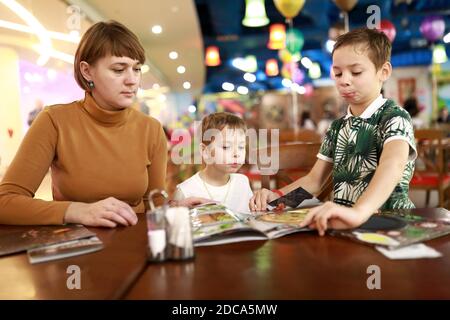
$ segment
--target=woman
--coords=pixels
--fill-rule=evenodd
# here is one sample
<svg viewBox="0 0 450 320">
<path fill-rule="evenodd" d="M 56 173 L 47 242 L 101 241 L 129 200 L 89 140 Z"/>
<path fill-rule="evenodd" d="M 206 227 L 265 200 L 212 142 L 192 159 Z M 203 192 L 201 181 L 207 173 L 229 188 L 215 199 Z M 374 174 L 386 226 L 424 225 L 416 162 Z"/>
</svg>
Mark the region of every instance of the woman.
<svg viewBox="0 0 450 320">
<path fill-rule="evenodd" d="M 50 107 L 41 112 L 29 130 L 0 185 L 0 224 L 51 224 L 78 223 L 90 226 L 114 227 L 118 225 L 130 226 L 137 223 L 136 213 L 145 211 L 143 199 L 152 189 L 165 189 L 167 152 L 166 139 L 162 127 L 158 121 L 131 108 L 141 79 L 141 67 L 145 59 L 144 50 L 136 36 L 124 26 L 116 21 L 95 23 L 82 37 L 75 56 L 74 68 L 76 81 L 86 92 L 84 100 Z M 51 166 L 53 201 L 33 200 L 33 195 Z M 203 200 L 189 199 L 180 205 L 194 204 Z"/>
</svg>

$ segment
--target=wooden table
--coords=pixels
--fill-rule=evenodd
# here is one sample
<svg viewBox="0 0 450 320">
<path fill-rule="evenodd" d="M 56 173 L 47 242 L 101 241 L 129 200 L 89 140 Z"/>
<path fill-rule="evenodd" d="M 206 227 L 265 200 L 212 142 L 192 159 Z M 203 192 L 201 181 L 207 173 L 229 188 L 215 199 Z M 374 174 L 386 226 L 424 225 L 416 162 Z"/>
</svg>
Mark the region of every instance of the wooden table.
<svg viewBox="0 0 450 320">
<path fill-rule="evenodd" d="M 346 239 L 328 236 L 320 237 L 315 233 L 300 233 L 269 241 L 255 241 L 217 246 L 196 248 L 196 258 L 189 262 L 168 262 L 157 264 L 146 264 L 146 227 L 144 218 L 140 220 L 137 226 L 125 228 L 110 229 L 90 228 L 105 242 L 105 250 L 81 256 L 34 265 L 30 265 L 25 254 L 17 254 L 0 258 L 0 299 L 226 299 L 424 299 L 450 299 L 450 235 L 425 243 L 443 253 L 443 258 L 396 261 L 389 260 L 372 248 Z M 65 284 L 69 276 L 66 272 L 68 266 L 74 264 L 81 268 L 81 290 L 69 290 Z M 366 270 L 372 264 L 381 268 L 381 290 L 369 290 L 366 285 L 369 275 Z M 434 214 L 437 209 L 427 209 L 421 213 Z"/>
<path fill-rule="evenodd" d="M 89 228 L 105 243 L 105 248 L 100 251 L 75 257 L 32 265 L 28 261 L 26 253 L 0 257 L 0 299 L 117 299 L 123 296 L 126 291 L 138 277 L 146 265 L 146 228 L 145 219 L 141 219 L 140 224 L 129 228 L 120 227 L 115 229 L 95 228 Z M 67 285 L 67 280 L 71 275 L 66 272 L 69 265 L 78 265 L 81 270 L 81 289 L 68 290 Z"/>
<path fill-rule="evenodd" d="M 320 237 L 314 232 L 295 234 L 274 240 L 246 242 L 216 246 L 196 248 L 196 259 L 191 262 L 152 264 L 148 265 L 145 271 L 126 296 L 126 299 L 317 299 L 450 299 L 450 236 L 428 241 L 428 245 L 443 253 L 443 258 L 410 260 L 390 260 L 372 248 L 346 239 L 328 236 Z M 372 265 L 380 266 L 381 273 L 381 290 L 369 290 L 367 286 L 368 273 L 367 268 Z M 421 213 L 434 214 L 437 209 L 425 209 Z"/>
</svg>

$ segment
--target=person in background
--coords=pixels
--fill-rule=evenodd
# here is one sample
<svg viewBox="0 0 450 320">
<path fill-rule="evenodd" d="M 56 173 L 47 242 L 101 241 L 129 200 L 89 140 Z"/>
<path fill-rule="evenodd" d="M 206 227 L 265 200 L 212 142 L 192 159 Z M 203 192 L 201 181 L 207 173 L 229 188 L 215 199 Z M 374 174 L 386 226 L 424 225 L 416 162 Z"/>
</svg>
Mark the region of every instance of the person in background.
<svg viewBox="0 0 450 320">
<path fill-rule="evenodd" d="M 437 122 L 443 124 L 450 123 L 450 116 L 448 108 L 445 106 L 443 106 L 439 111 L 439 115 L 437 119 Z"/>
<path fill-rule="evenodd" d="M 412 119 L 413 127 L 416 129 L 423 127 L 424 127 L 424 123 L 422 119 L 418 116 L 420 112 L 420 111 L 417 100 L 415 97 L 409 97 L 404 103 L 404 108 L 410 115 Z"/>
<path fill-rule="evenodd" d="M 123 25 L 115 21 L 95 23 L 82 37 L 75 55 L 74 72 L 77 83 L 85 92 L 84 99 L 67 104 L 54 105 L 40 112 L 25 136 L 15 157 L 0 184 L 0 224 L 34 225 L 75 223 L 90 226 L 111 227 L 136 225 L 138 218 L 136 214 L 145 212 L 144 200 L 152 189 L 165 189 L 167 158 L 167 141 L 161 125 L 158 121 L 132 108 L 141 79 L 141 67 L 145 59 L 145 53 L 137 37 Z M 53 201 L 46 201 L 32 198 L 51 166 Z M 202 203 L 202 199 L 188 199 L 176 205 L 186 205 Z"/>
<path fill-rule="evenodd" d="M 32 123 L 36 118 L 40 112 L 44 109 L 44 105 L 42 101 L 43 100 L 37 99 L 35 102 L 35 108 L 29 113 L 27 122 L 30 127 Z"/>
</svg>

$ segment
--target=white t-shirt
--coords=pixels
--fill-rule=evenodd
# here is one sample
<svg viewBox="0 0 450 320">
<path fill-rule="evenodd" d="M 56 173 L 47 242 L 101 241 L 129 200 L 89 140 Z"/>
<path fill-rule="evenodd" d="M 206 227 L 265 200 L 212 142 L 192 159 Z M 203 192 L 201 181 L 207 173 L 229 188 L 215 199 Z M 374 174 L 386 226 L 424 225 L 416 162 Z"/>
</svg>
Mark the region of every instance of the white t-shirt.
<svg viewBox="0 0 450 320">
<path fill-rule="evenodd" d="M 230 179 L 227 184 L 220 186 L 213 186 L 203 181 L 200 177 L 199 173 L 197 173 L 180 184 L 177 185 L 175 199 L 179 200 L 191 197 L 200 197 L 213 200 L 222 203 L 234 212 L 246 213 L 250 213 L 249 206 L 249 200 L 253 195 L 248 178 L 246 175 L 234 173 L 230 174 Z"/>
</svg>

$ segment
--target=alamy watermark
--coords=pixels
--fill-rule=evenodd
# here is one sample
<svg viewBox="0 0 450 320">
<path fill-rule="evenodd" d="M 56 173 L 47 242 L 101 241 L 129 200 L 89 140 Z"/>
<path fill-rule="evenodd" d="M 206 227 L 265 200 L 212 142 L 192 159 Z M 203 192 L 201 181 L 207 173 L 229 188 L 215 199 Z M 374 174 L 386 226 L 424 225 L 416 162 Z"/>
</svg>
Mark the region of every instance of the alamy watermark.
<svg viewBox="0 0 450 320">
<path fill-rule="evenodd" d="M 375 289 L 380 290 L 381 288 L 381 270 L 379 266 L 377 265 L 369 265 L 366 270 L 367 274 L 371 275 L 367 278 L 366 285 L 369 290 L 373 290 Z"/>
<path fill-rule="evenodd" d="M 69 16 L 66 21 L 66 26 L 69 31 L 70 34 L 79 36 L 79 35 L 81 31 L 81 26 L 82 12 L 80 7 L 75 5 L 72 5 L 67 7 L 66 12 Z"/>
<path fill-rule="evenodd" d="M 77 265 L 71 265 L 67 267 L 66 273 L 70 275 L 67 279 L 66 281 L 66 285 L 69 290 L 81 290 L 81 270 L 79 266 Z"/>
</svg>

